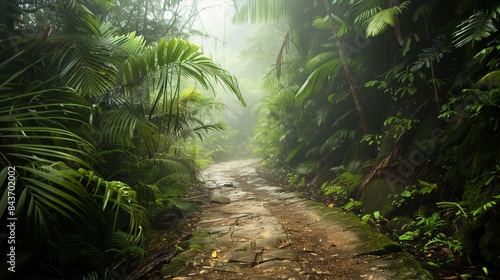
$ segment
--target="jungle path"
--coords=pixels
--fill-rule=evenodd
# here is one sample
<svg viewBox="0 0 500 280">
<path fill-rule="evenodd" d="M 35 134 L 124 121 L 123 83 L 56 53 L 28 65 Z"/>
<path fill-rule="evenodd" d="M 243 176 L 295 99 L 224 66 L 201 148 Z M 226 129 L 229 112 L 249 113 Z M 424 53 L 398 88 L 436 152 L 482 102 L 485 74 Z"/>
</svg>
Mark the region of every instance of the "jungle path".
<svg viewBox="0 0 500 280">
<path fill-rule="evenodd" d="M 361 223 L 355 215 L 342 213 L 341 209 L 328 207 L 320 203 L 307 200 L 299 193 L 289 191 L 262 178 L 257 171 L 258 164 L 257 160 L 239 160 L 212 165 L 203 172 L 202 176 L 211 194 L 210 202 L 203 206 L 195 233 L 189 241 L 189 248 L 172 259 L 169 265 L 163 266 L 162 273 L 166 279 L 358 279 L 433 279 L 410 255 L 401 252 L 398 244 L 368 225 Z"/>
</svg>

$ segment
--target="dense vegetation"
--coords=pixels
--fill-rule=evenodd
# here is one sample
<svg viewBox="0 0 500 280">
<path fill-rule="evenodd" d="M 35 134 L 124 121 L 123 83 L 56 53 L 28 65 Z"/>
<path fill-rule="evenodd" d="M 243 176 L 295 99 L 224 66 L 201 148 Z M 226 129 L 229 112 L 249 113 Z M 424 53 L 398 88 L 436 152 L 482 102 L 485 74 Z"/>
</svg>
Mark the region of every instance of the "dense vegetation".
<svg viewBox="0 0 500 280">
<path fill-rule="evenodd" d="M 180 9 L 180 1 L 112 1 L 66 0 L 62 1 L 2 1 L 0 5 L 0 32 L 2 40 L 0 46 L 0 182 L 2 186 L 0 205 L 2 218 L 17 218 L 14 228 L 6 228 L 10 234 L 2 235 L 2 252 L 14 252 L 9 256 L 3 255 L 0 273 L 2 279 L 61 278 L 110 279 L 123 272 L 130 262 L 144 256 L 153 231 L 155 215 L 174 207 L 186 210 L 193 206 L 178 198 L 196 183 L 197 163 L 187 154 L 185 139 L 203 137 L 209 131 L 225 129 L 223 123 L 206 121 L 223 106 L 214 99 L 214 94 L 224 88 L 236 96 L 244 104 L 236 79 L 196 46 L 183 39 L 189 31 L 192 10 Z M 15 244 L 6 238 L 14 232 Z"/>
<path fill-rule="evenodd" d="M 381 227 L 415 253 L 427 257 L 428 264 L 474 264 L 480 266 L 478 277 L 489 277 L 488 270 L 500 268 L 500 249 L 496 237 L 500 232 L 498 205 L 500 198 L 500 118 L 500 35 L 499 30 L 500 5 L 497 1 L 438 0 L 416 1 L 298 1 L 265 1 L 253 0 L 240 7 L 236 20 L 254 22 L 276 20 L 287 23 L 289 29 L 281 37 L 282 44 L 274 67 L 264 81 L 269 93 L 262 111 L 265 115 L 255 130 L 256 149 L 269 165 L 287 170 L 291 184 L 322 195 L 325 199 L 350 211 L 358 211 L 365 221 Z"/>
<path fill-rule="evenodd" d="M 484 0 L 422 0 L 418 1 L 344 0 L 234 0 L 239 12 L 235 19 L 241 22 L 278 21 L 274 26 L 263 28 L 243 54 L 249 64 L 274 65 L 263 81 L 268 94 L 255 114 L 262 117 L 253 134 L 254 151 L 270 166 L 287 171 L 290 185 L 322 197 L 328 204 L 359 213 L 360 218 L 401 241 L 405 248 L 434 266 L 452 266 L 463 277 L 493 278 L 500 268 L 499 222 L 500 178 L 500 68 L 500 3 Z M 185 38 L 199 32 L 190 28 L 197 10 L 181 0 L 117 1 L 100 0 L 24 1 L 0 1 L 0 171 L 2 220 L 15 217 L 15 244 L 8 243 L 9 233 L 0 235 L 3 253 L 15 245 L 15 274 L 9 272 L 9 256 L 0 263 L 1 279 L 60 278 L 110 279 L 127 270 L 130 263 L 146 255 L 157 215 L 174 208 L 188 210 L 194 206 L 179 198 L 195 185 L 200 162 L 196 160 L 200 147 L 190 139 L 204 139 L 207 132 L 226 128 L 214 115 L 224 106 L 213 95 L 224 88 L 245 105 L 237 79 Z M 216 155 L 220 145 L 204 146 Z M 237 151 L 242 138 L 231 143 Z M 241 71 L 253 78 L 250 68 Z"/>
</svg>

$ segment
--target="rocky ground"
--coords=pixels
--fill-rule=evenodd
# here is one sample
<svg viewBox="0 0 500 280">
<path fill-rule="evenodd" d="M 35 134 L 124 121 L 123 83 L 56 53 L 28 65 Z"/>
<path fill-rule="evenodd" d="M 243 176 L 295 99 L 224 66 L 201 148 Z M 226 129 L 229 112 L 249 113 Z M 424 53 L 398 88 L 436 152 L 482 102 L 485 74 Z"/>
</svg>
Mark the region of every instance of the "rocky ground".
<svg viewBox="0 0 500 280">
<path fill-rule="evenodd" d="M 203 172 L 205 187 L 210 190 L 210 199 L 202 207 L 196 226 L 196 230 L 190 239 L 182 243 L 182 251 L 161 268 L 160 274 L 151 275 L 150 279 L 324 279 L 432 279 L 429 273 L 422 269 L 410 255 L 401 252 L 400 246 L 368 225 L 361 223 L 358 218 L 351 214 L 346 214 L 337 208 L 330 208 L 322 204 L 305 199 L 301 194 L 288 191 L 274 181 L 266 180 L 267 175 L 257 173 L 258 163 L 254 160 L 240 160 L 212 165 Z"/>
</svg>

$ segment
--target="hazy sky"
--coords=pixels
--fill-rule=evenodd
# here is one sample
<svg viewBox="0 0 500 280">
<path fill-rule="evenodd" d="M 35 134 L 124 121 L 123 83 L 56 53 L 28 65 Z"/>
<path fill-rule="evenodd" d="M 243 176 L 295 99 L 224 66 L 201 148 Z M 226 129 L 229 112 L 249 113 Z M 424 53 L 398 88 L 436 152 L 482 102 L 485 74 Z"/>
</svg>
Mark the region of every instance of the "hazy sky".
<svg viewBox="0 0 500 280">
<path fill-rule="evenodd" d="M 235 12 L 235 8 L 233 0 L 188 0 L 198 2 L 199 13 L 193 27 L 195 29 L 211 35 L 208 37 L 194 36 L 190 38 L 192 42 L 203 46 L 205 51 L 212 54 L 213 58 L 224 66 L 228 57 L 236 57 L 240 54 L 241 49 L 245 47 L 247 38 L 253 35 L 257 27 L 249 24 L 232 24 L 232 20 Z"/>
</svg>

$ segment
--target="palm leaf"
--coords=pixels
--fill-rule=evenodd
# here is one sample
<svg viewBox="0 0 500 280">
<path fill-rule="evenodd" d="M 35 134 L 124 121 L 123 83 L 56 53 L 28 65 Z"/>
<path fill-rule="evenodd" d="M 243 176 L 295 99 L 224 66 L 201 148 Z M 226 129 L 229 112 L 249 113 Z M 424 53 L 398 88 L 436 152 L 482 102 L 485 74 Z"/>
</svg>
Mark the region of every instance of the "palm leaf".
<svg viewBox="0 0 500 280">
<path fill-rule="evenodd" d="M 480 79 L 476 82 L 475 86 L 478 87 L 484 87 L 490 89 L 494 89 L 496 85 L 500 84 L 500 70 L 497 70 L 489 72 Z"/>
<path fill-rule="evenodd" d="M 120 52 L 115 40 L 88 35 L 74 34 L 70 35 L 64 34 L 57 34 L 52 36 L 45 46 L 46 52 L 53 54 L 49 64 L 53 72 L 60 74 L 60 83 L 67 87 L 73 88 L 83 95 L 91 97 L 100 97 L 107 89 L 117 85 L 120 77 L 120 72 L 117 65 L 127 57 Z"/>
<path fill-rule="evenodd" d="M 438 7 L 438 5 L 443 1 L 437 0 L 425 0 L 415 11 L 413 17 L 413 22 L 416 22 L 424 18 L 429 18 L 434 12 Z"/>
<path fill-rule="evenodd" d="M 134 113 L 129 110 L 121 109 L 111 109 L 103 112 L 96 121 L 96 127 L 99 134 L 100 141 L 108 145 L 117 146 L 133 146 L 133 141 L 136 139 L 141 139 L 146 145 L 150 151 L 155 150 L 157 143 L 154 136 L 157 133 L 158 129 L 156 125 L 144 117 Z"/>
<path fill-rule="evenodd" d="M 313 26 L 321 30 L 328 30 L 333 28 L 331 24 L 329 16 L 325 16 L 325 17 L 316 18 L 313 22 Z M 338 26 L 340 26 L 337 35 L 340 37 L 347 33 L 348 29 L 349 29 L 345 21 L 344 21 L 337 16 L 332 14 L 333 19 L 337 22 Z"/>
<path fill-rule="evenodd" d="M 242 104 L 246 105 L 240 91 L 235 77 L 231 75 L 217 64 L 203 54 L 198 46 L 193 45 L 184 40 L 178 39 L 173 39 L 169 41 L 163 40 L 146 48 L 141 54 L 132 57 L 128 59 L 123 68 L 123 76 L 126 84 L 135 86 L 141 83 L 147 78 L 152 79 L 157 88 L 161 90 L 160 95 L 170 87 L 177 87 L 181 84 L 172 84 L 180 76 L 198 83 L 204 88 L 215 91 L 215 86 L 219 84 L 229 89 L 232 93 L 236 95 Z M 129 93 L 135 87 L 128 87 Z M 172 92 L 178 92 L 180 89 L 176 89 Z M 163 79 L 156 79 L 159 77 L 163 77 Z"/>
<path fill-rule="evenodd" d="M 74 172 L 63 163 L 56 163 L 51 165 L 42 164 L 29 166 L 16 166 L 16 170 L 19 175 L 17 181 L 19 185 L 20 193 L 16 202 L 16 215 L 23 217 L 24 229 L 30 231 L 29 237 L 33 235 L 41 239 L 46 240 L 53 236 L 62 236 L 66 231 L 67 220 L 75 226 L 81 225 L 82 226 L 89 222 L 94 205 L 85 189 L 74 177 Z M 6 215 L 7 203 L 7 198 L 5 192 L 0 203 L 0 211 L 2 216 Z"/>
<path fill-rule="evenodd" d="M 385 9 L 380 9 L 378 13 L 369 18 L 365 23 L 367 25 L 366 30 L 367 37 L 370 37 L 378 35 L 386 31 L 389 26 L 394 27 L 396 26 L 396 16 L 402 13 L 402 9 L 407 8 L 410 2 L 406 1 L 399 5 Z"/>
<path fill-rule="evenodd" d="M 342 65 L 340 59 L 336 58 L 329 61 L 316 68 L 311 74 L 306 81 L 302 86 L 297 93 L 296 98 L 299 100 L 303 100 L 311 95 L 320 91 L 324 87 L 327 82 L 333 83 L 339 72 Z"/>
<path fill-rule="evenodd" d="M 91 155 L 95 154 L 95 149 L 86 139 L 70 130 L 83 130 L 88 127 L 89 109 L 86 101 L 68 91 L 58 90 L 43 90 L 21 94 L 8 94 L 4 93 L 0 99 L 0 132 L 2 136 L 0 143 L 1 153 L 3 157 L 0 161 L 7 160 L 6 164 L 23 164 L 35 161 L 44 161 L 49 164 L 55 161 L 68 161 L 87 166 L 93 161 Z"/>
<path fill-rule="evenodd" d="M 342 145 L 346 139 L 353 139 L 356 131 L 351 129 L 340 129 L 327 138 L 327 140 L 321 145 L 320 149 L 320 153 L 324 153 L 326 151 L 330 152 L 334 151 Z"/>
<path fill-rule="evenodd" d="M 94 198 L 101 202 L 103 211 L 111 208 L 114 212 L 114 217 L 112 223 L 112 228 L 113 232 L 118 230 L 118 221 L 123 213 L 128 214 L 128 230 L 127 232 L 129 240 L 135 244 L 139 244 L 144 245 L 148 237 L 146 234 L 150 232 L 151 226 L 150 214 L 144 207 L 137 203 L 137 193 L 131 186 L 119 181 L 108 181 L 98 176 L 92 171 L 87 170 L 80 168 L 76 177 L 80 183 L 84 184 L 87 190 L 92 193 Z"/>
<path fill-rule="evenodd" d="M 260 22 L 266 22 L 279 20 L 284 18 L 286 9 L 286 5 L 290 0 L 286 1 L 280 0 L 249 0 L 244 2 L 242 6 L 238 7 L 237 12 L 233 20 L 240 23 L 247 22 L 253 23 Z"/>
<path fill-rule="evenodd" d="M 354 20 L 355 25 L 365 24 L 367 20 L 371 18 L 380 12 L 381 8 L 387 4 L 387 1 L 383 0 L 356 0 L 351 6 L 348 12 L 348 15 L 352 15 L 355 17 Z"/>
<path fill-rule="evenodd" d="M 457 26 L 457 30 L 453 34 L 453 44 L 457 47 L 461 47 L 471 42 L 481 40 L 481 39 L 489 36 L 493 33 L 497 31 L 497 29 L 492 19 L 500 14 L 500 4 L 495 11 L 490 12 L 492 13 L 487 13 L 483 10 L 478 11 L 472 15 L 467 19 L 463 21 Z"/>
</svg>

